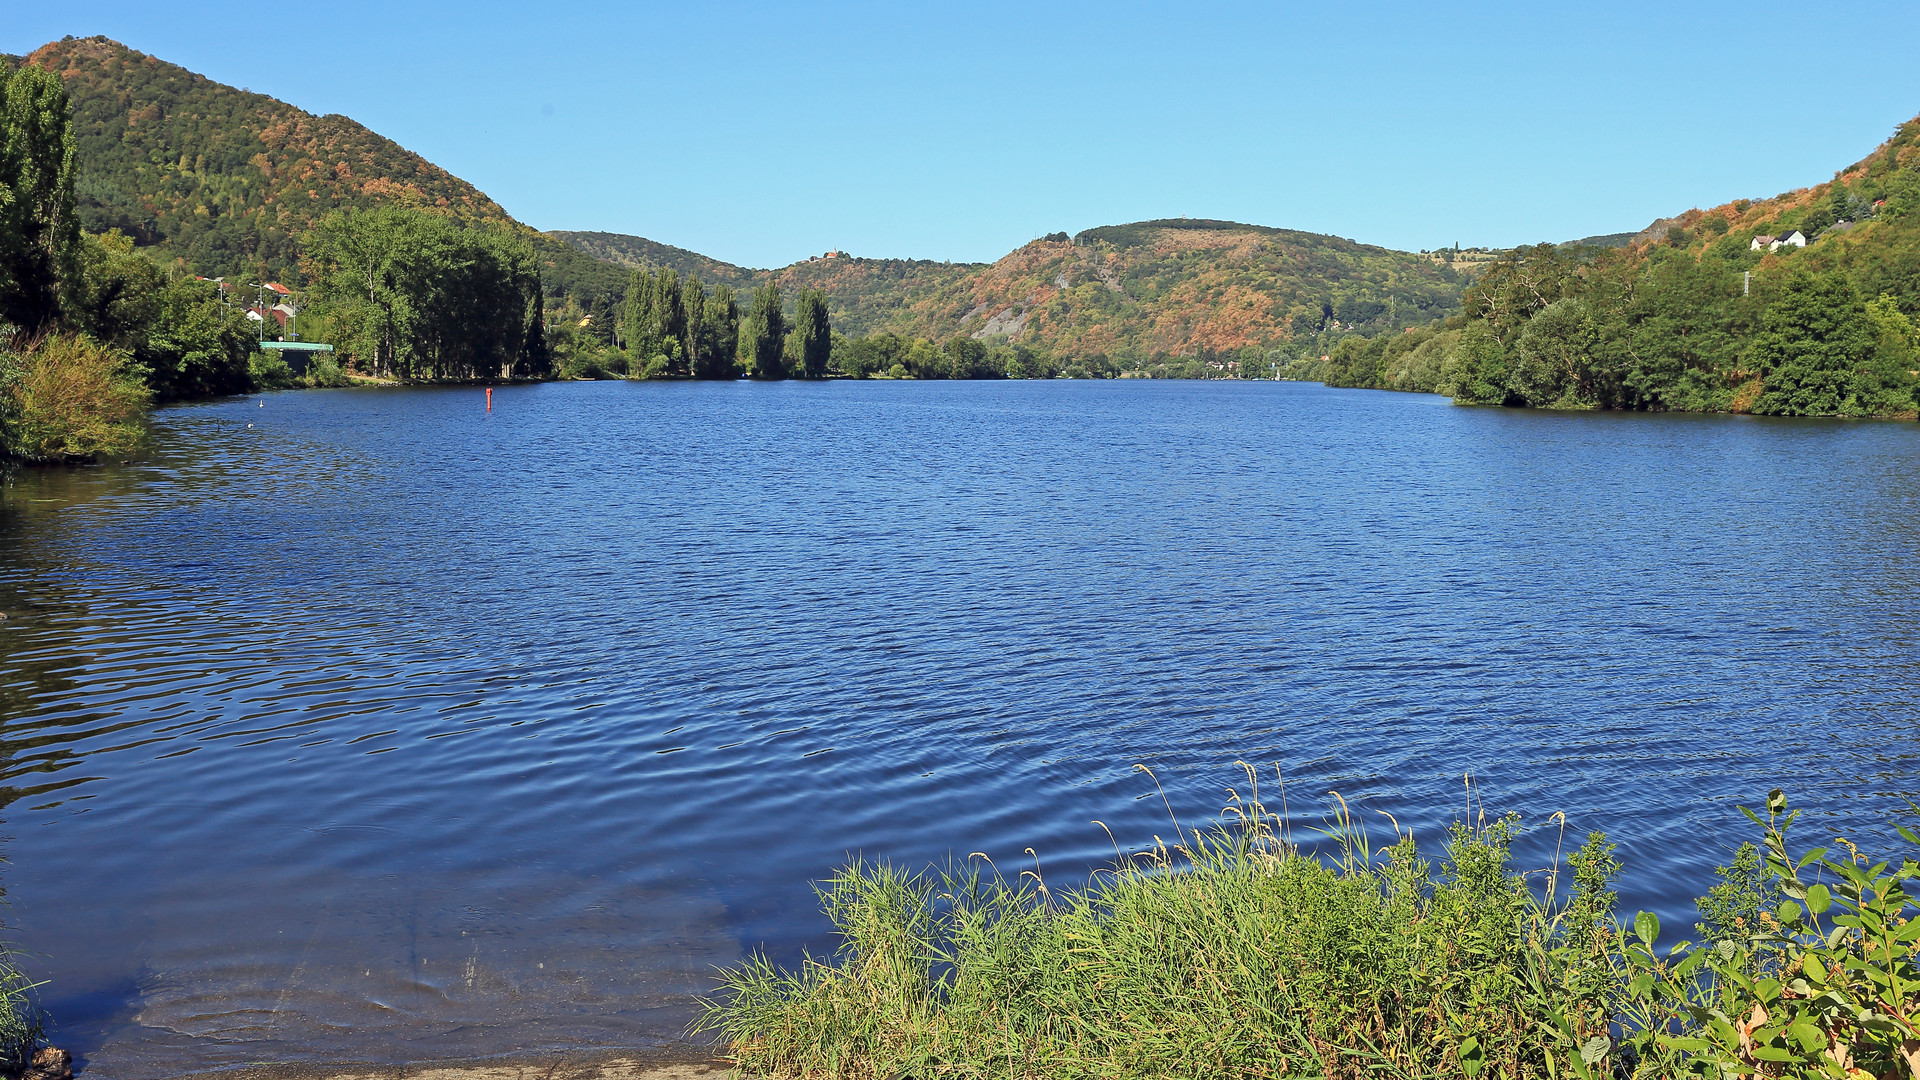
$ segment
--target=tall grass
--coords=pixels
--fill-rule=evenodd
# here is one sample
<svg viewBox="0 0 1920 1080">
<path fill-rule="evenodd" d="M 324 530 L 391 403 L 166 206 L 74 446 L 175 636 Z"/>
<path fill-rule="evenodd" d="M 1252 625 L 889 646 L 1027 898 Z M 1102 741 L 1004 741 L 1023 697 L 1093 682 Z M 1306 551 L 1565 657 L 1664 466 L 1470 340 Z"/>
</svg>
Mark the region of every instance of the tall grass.
<svg viewBox="0 0 1920 1080">
<path fill-rule="evenodd" d="M 1183 830 L 1142 857 L 1122 858 L 1083 887 L 1054 891 L 1032 870 L 1008 880 L 980 856 L 934 873 L 858 861 L 829 878 L 818 893 L 842 940 L 835 954 L 784 972 L 759 955 L 732 971 L 695 1030 L 720 1033 L 745 1072 L 778 1077 L 1340 1077 L 1557 1076 L 1608 1028 L 1614 974 L 1610 846 L 1596 833 L 1568 860 L 1572 881 L 1551 869 L 1533 886 L 1510 865 L 1516 816 L 1455 825 L 1435 866 L 1397 826 L 1393 843 L 1377 851 L 1344 803 L 1336 802 L 1326 828 L 1336 853 L 1327 859 L 1304 854 L 1263 805 L 1250 769 L 1248 788 L 1208 830 Z"/>
<path fill-rule="evenodd" d="M 1235 796 L 1220 820 L 1138 857 L 1122 858 L 1084 887 L 1055 893 L 1031 870 L 1008 881 L 979 856 L 938 873 L 907 873 L 885 864 L 854 863 L 818 889 L 842 940 L 834 955 L 783 972 L 758 955 L 728 973 L 695 1031 L 720 1033 L 745 1071 L 771 1077 L 1103 1077 L 1477 1077 L 1647 1080 L 1679 1076 L 1920 1080 L 1920 859 L 1871 857 L 1845 836 L 1801 852 L 1787 841 L 1795 816 L 1775 790 L 1760 813 L 1741 808 L 1764 831 L 1761 846 L 1744 845 L 1700 902 L 1702 945 L 1685 940 L 1659 951 L 1659 919 L 1642 911 L 1625 927 L 1612 918 L 1613 849 L 1599 833 L 1536 877 L 1511 866 L 1517 816 L 1455 824 L 1435 867 L 1395 823 L 1394 842 L 1378 851 L 1338 796 L 1327 825 L 1331 856 L 1306 855 L 1261 804 L 1249 769 L 1249 797 Z M 1920 832 L 1901 826 L 1898 835 L 1920 850 Z"/>
</svg>

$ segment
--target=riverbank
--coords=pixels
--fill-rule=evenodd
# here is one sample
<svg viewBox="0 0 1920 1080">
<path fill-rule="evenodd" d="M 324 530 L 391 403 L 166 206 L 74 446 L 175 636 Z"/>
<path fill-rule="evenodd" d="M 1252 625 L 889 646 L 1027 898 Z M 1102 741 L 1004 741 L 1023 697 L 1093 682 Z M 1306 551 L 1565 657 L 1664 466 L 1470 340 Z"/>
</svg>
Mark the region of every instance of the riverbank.
<svg viewBox="0 0 1920 1080">
<path fill-rule="evenodd" d="M 620 1080 L 715 1080 L 732 1075 L 730 1063 L 719 1059 L 668 1059 L 634 1055 L 629 1052 L 570 1052 L 560 1054 L 523 1058 L 379 1065 L 355 1064 L 258 1064 L 235 1070 L 183 1074 L 181 1080 L 397 1080 Z"/>
<path fill-rule="evenodd" d="M 1911 856 L 1894 872 L 1840 839 L 1852 857 L 1788 848 L 1792 814 L 1779 790 L 1748 816 L 1762 827 L 1761 846 L 1744 845 L 1699 902 L 1698 946 L 1666 936 L 1651 913 L 1614 920 L 1615 848 L 1596 830 L 1564 861 L 1529 874 L 1511 866 L 1520 815 L 1456 822 L 1434 863 L 1394 821 L 1392 844 L 1374 849 L 1364 826 L 1337 795 L 1322 832 L 1334 848 L 1317 855 L 1297 847 L 1284 819 L 1262 806 L 1251 767 L 1247 786 L 1210 830 L 1186 830 L 1171 820 L 1171 839 L 1057 893 L 1034 871 L 1010 880 L 979 860 L 919 874 L 857 861 L 823 883 L 822 907 L 842 938 L 835 955 L 785 971 L 756 956 L 730 973 L 726 995 L 709 1003 L 704 1029 L 722 1031 L 742 1067 L 773 1077 L 996 1076 L 1034 1080 L 1061 1077 L 1359 1077 L 1660 1078 L 1679 1075 L 1920 1076 L 1920 949 L 1903 883 L 1920 878 Z"/>
</svg>

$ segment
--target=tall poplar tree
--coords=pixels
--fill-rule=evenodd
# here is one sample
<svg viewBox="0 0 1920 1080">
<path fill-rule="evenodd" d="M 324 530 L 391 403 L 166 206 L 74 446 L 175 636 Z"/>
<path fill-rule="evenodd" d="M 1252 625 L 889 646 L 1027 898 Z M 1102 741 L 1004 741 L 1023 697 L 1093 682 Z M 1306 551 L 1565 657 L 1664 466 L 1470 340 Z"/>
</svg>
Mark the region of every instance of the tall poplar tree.
<svg viewBox="0 0 1920 1080">
<path fill-rule="evenodd" d="M 625 296 L 622 336 L 625 340 L 631 369 L 637 371 L 662 350 L 655 311 L 656 301 L 656 281 L 652 272 L 639 268 L 631 273 Z"/>
<path fill-rule="evenodd" d="M 714 345 L 710 328 L 705 321 L 705 290 L 698 278 L 690 275 L 683 284 L 681 322 L 684 327 L 685 341 L 684 355 L 687 374 L 692 374 L 706 363 Z"/>
<path fill-rule="evenodd" d="M 656 278 L 654 304 L 657 331 L 663 346 L 662 350 L 672 359 L 684 361 L 686 354 L 686 333 L 685 314 L 682 304 L 682 286 L 676 271 L 669 267 L 660 269 Z"/>
<path fill-rule="evenodd" d="M 829 315 L 824 295 L 817 290 L 810 289 L 802 293 L 798 304 L 791 336 L 792 346 L 789 359 L 798 374 L 808 378 L 822 378 L 827 374 L 831 353 L 831 329 Z"/>
<path fill-rule="evenodd" d="M 778 379 L 787 377 L 783 356 L 786 326 L 777 284 L 770 282 L 755 291 L 749 312 L 742 327 L 740 338 L 740 353 L 755 378 Z"/>
<path fill-rule="evenodd" d="M 730 286 L 723 284 L 716 287 L 714 294 L 705 300 L 705 324 L 712 329 L 712 350 L 704 356 L 704 363 L 695 367 L 692 372 L 695 377 L 709 379 L 731 379 L 737 374 L 735 359 L 738 352 L 740 333 L 740 314 L 735 295 Z"/>
<path fill-rule="evenodd" d="M 24 65 L 10 75 L 0 75 L 0 319 L 34 335 L 50 329 L 59 316 L 60 281 L 77 278 L 80 235 L 74 196 L 75 145 L 69 120 L 69 99 L 61 77 L 36 66 Z"/>
</svg>

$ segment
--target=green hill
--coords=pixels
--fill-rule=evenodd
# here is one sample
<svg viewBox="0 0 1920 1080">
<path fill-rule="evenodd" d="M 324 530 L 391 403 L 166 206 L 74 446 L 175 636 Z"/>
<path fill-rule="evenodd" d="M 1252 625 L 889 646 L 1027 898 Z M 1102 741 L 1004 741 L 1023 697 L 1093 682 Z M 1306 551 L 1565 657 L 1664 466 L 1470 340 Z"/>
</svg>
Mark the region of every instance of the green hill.
<svg viewBox="0 0 1920 1080">
<path fill-rule="evenodd" d="M 1742 199 L 1705 210 L 1691 209 L 1634 237 L 1634 249 L 1643 256 L 1662 249 L 1677 249 L 1698 258 L 1745 266 L 1766 274 L 1790 264 L 1844 270 L 1866 296 L 1891 295 L 1909 315 L 1920 316 L 1920 117 L 1914 117 L 1865 158 L 1837 172 L 1832 180 L 1765 198 Z M 1798 230 L 1809 246 L 1754 253 L 1753 244 L 1757 237 L 1788 237 Z"/>
<path fill-rule="evenodd" d="M 749 269 L 707 257 L 695 252 L 632 235 L 595 231 L 573 231 L 558 230 L 545 233 L 546 237 L 561 242 L 595 258 L 630 270 L 671 268 L 682 277 L 695 276 L 707 286 L 726 284 L 738 290 L 750 288 L 765 280 L 766 272 Z"/>
<path fill-rule="evenodd" d="M 1075 236 L 1033 241 L 989 265 L 821 256 L 774 271 L 749 271 L 641 239 L 613 234 L 553 233 L 588 252 L 634 266 L 668 266 L 740 287 L 772 276 L 789 295 L 810 287 L 826 294 L 836 327 L 853 334 L 889 331 L 918 337 L 1001 336 L 1068 355 L 1185 356 L 1234 351 L 1320 331 L 1374 333 L 1459 312 L 1461 290 L 1471 275 L 1450 256 L 1400 252 L 1328 236 L 1235 222 L 1171 219 L 1089 229 Z"/>
<path fill-rule="evenodd" d="M 261 275 L 292 281 L 299 280 L 297 237 L 334 208 L 402 204 L 436 208 L 461 220 L 514 222 L 503 208 L 467 182 L 344 116 L 315 116 L 276 99 L 225 85 L 99 36 L 51 43 L 24 57 L 0 57 L 0 69 L 28 62 L 59 73 L 71 98 L 80 175 L 75 189 L 81 223 L 94 232 L 116 227 L 168 263 L 205 276 Z M 550 290 L 591 296 L 624 287 L 625 273 L 526 228 L 547 266 Z"/>
<path fill-rule="evenodd" d="M 822 256 L 772 271 L 744 268 L 647 239 L 606 232 L 525 232 L 541 256 L 549 298 L 574 297 L 587 309 L 619 301 L 631 268 L 662 267 L 744 290 L 772 277 L 790 296 L 811 287 L 826 293 L 838 329 L 855 334 L 887 330 L 919 336 L 998 336 L 1068 354 L 1193 355 L 1264 345 L 1307 332 L 1372 333 L 1458 311 L 1468 264 L 1289 230 L 1219 221 L 1172 219 L 1103 227 L 1033 242 L 990 264 Z M 167 264 L 207 276 L 249 274 L 299 281 L 297 237 L 335 208 L 401 204 L 432 208 L 462 220 L 519 224 L 483 191 L 342 115 L 317 116 L 270 97 L 226 86 L 104 38 L 64 39 L 0 64 L 32 63 L 60 73 L 72 98 L 81 174 L 78 190 L 82 223 L 94 232 L 117 227 Z"/>
</svg>

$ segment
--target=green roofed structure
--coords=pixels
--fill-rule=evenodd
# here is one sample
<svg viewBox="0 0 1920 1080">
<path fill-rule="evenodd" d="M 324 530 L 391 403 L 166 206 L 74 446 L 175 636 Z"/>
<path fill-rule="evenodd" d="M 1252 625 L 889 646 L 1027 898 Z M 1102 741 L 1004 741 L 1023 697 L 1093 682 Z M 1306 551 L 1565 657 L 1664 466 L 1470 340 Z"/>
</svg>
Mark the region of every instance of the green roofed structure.
<svg viewBox="0 0 1920 1080">
<path fill-rule="evenodd" d="M 280 352 L 295 375 L 304 375 L 308 364 L 315 353 L 331 353 L 334 348 L 331 344 L 293 341 L 261 341 L 260 348 L 268 350 L 274 350 Z"/>
</svg>

